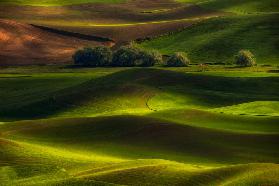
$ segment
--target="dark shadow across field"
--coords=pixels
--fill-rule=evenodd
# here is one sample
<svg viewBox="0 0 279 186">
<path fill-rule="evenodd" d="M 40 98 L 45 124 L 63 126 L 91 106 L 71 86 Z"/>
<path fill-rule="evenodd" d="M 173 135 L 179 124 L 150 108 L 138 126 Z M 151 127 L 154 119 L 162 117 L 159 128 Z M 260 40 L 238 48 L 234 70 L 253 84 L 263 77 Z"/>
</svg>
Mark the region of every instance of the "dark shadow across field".
<svg viewBox="0 0 279 186">
<path fill-rule="evenodd" d="M 84 82 L 56 91 L 51 91 L 51 86 L 44 88 L 49 92 L 38 97 L 38 95 L 32 96 L 32 91 L 27 94 L 21 90 L 16 102 L 9 95 L 8 91 L 14 89 L 17 83 L 23 83 L 28 87 L 33 86 L 32 83 L 42 89 L 39 85 L 42 80 L 34 78 L 31 82 L 29 79 L 9 79 L 9 85 L 6 85 L 5 79 L 1 79 L 0 85 L 5 86 L 7 92 L 2 95 L 3 99 L 0 108 L 1 118 L 15 120 L 24 119 L 47 118 L 73 108 L 82 106 L 89 101 L 96 102 L 104 99 L 108 100 L 114 97 L 127 95 L 128 100 L 131 98 L 129 94 L 136 91 L 138 89 L 150 94 L 163 93 L 178 94 L 187 98 L 191 98 L 192 102 L 198 106 L 209 108 L 214 108 L 224 106 L 229 106 L 242 103 L 254 101 L 279 101 L 279 96 L 277 92 L 279 77 L 255 77 L 251 78 L 245 77 L 228 77 L 200 75 L 163 70 L 155 69 L 130 69 L 111 74 L 106 76 Z M 53 82 L 55 86 L 55 81 L 59 82 L 63 85 L 64 78 L 60 79 L 45 78 L 43 81 Z M 130 95 L 137 97 L 139 95 L 135 93 Z M 36 86 L 32 87 L 36 93 Z M 25 100 L 28 95 L 29 102 Z M 99 102 L 99 106 L 103 106 Z M 147 97 L 142 99 L 149 99 Z"/>
</svg>

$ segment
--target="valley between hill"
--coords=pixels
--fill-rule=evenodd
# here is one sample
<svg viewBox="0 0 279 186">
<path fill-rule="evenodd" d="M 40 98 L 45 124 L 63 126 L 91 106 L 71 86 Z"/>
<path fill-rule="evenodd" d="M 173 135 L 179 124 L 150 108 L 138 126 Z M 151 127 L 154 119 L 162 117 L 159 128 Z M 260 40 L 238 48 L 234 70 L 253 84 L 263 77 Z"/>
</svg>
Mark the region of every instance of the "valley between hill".
<svg viewBox="0 0 279 186">
<path fill-rule="evenodd" d="M 279 5 L 277 0 L 207 0 L 132 0 L 128 1 L 120 0 L 54 0 L 45 1 L 25 0 L 1 0 L 0 5 L 0 185 L 6 186 L 61 186 L 92 185 L 109 186 L 116 185 L 155 186 L 159 185 L 228 186 L 248 186 L 279 185 L 279 84 L 278 15 Z M 134 46 L 150 51 L 157 49 L 167 58 L 175 52 L 187 52 L 192 64 L 186 67 L 165 67 L 159 64 L 149 68 L 135 67 L 125 67 L 88 68 L 73 65 L 72 56 L 77 49 L 89 46 L 108 46 L 115 50 L 131 41 Z M 242 68 L 233 64 L 235 55 L 242 49 L 250 50 L 256 57 L 258 66 Z"/>
</svg>

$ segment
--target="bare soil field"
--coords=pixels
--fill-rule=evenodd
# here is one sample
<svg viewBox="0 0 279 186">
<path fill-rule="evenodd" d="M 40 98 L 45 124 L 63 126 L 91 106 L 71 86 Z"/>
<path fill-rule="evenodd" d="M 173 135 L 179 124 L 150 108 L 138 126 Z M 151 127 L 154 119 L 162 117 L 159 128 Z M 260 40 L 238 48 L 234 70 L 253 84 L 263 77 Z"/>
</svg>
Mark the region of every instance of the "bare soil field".
<svg viewBox="0 0 279 186">
<path fill-rule="evenodd" d="M 109 44 L 109 43 L 93 41 L 89 39 L 83 39 L 78 37 L 70 36 L 65 35 L 43 30 L 39 28 L 26 24 L 15 22 L 17 21 L 5 20 L 1 19 L 0 22 L 0 65 L 14 65 L 39 64 L 62 63 L 68 63 L 71 61 L 71 57 L 74 51 L 81 47 L 88 45 L 92 45 Z"/>
<path fill-rule="evenodd" d="M 18 6 L 4 6 L 0 7 L 0 18 L 11 19 L 11 18 L 22 22 L 70 31 L 112 38 L 118 42 L 128 41 L 140 38 L 156 36 L 181 29 L 192 24 L 193 22 L 214 16 L 219 16 L 225 14 L 223 13 L 204 9 L 191 4 L 187 5 L 168 0 L 160 1 L 157 0 L 153 1 L 142 0 L 140 1 L 129 1 L 125 3 L 113 4 L 101 4 L 103 3 L 90 4 L 72 5 L 68 6 L 50 7 Z M 13 13 L 17 11 L 17 15 Z"/>
</svg>

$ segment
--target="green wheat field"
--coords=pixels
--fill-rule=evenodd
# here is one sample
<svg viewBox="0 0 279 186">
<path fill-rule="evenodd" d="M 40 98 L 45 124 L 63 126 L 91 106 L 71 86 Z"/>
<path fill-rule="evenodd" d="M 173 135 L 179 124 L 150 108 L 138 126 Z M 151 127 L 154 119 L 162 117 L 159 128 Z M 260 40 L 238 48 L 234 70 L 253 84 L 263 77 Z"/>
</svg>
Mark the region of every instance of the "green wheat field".
<svg viewBox="0 0 279 186">
<path fill-rule="evenodd" d="M 160 0 L 154 1 L 140 0 L 0 0 L 0 186 L 111 186 L 125 185 L 138 186 L 279 186 L 279 0 Z M 156 64 L 151 67 L 90 67 L 73 65 L 72 56 L 76 50 L 88 46 L 96 46 L 108 38 L 114 43 L 111 48 L 114 52 L 120 47 L 129 43 L 143 50 L 160 52 L 166 58 L 176 52 L 186 52 L 192 63 L 184 67 L 168 67 Z M 257 66 L 241 67 L 234 64 L 236 53 L 243 49 L 251 51 L 256 58 Z"/>
</svg>

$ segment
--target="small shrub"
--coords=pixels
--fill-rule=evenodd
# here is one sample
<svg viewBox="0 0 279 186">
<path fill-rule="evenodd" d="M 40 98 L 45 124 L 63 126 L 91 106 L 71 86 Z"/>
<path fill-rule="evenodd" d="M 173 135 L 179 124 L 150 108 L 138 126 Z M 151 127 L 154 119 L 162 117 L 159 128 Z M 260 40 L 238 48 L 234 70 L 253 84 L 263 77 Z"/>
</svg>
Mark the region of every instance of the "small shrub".
<svg viewBox="0 0 279 186">
<path fill-rule="evenodd" d="M 139 49 L 136 48 L 131 46 L 124 46 L 120 48 L 113 54 L 112 66 L 125 67 L 129 67 L 136 66 L 136 62 L 138 58 L 139 53 Z"/>
<path fill-rule="evenodd" d="M 190 64 L 190 60 L 188 58 L 186 53 L 182 52 L 179 52 L 175 53 L 171 56 L 167 62 L 167 64 L 166 65 L 170 67 L 184 67 L 189 65 Z"/>
<path fill-rule="evenodd" d="M 78 50 L 73 56 L 74 63 L 80 65 L 87 66 L 100 67 L 104 66 L 108 66 L 111 64 L 112 58 L 112 52 L 110 48 L 103 46 L 97 46 L 99 47 L 89 48 L 85 48 L 81 50 Z"/>
<path fill-rule="evenodd" d="M 163 60 L 162 55 L 157 51 L 148 51 L 142 50 L 139 52 L 138 59 L 139 62 L 138 66 L 147 67 L 154 66 L 156 64 L 162 64 Z"/>
<path fill-rule="evenodd" d="M 235 58 L 236 62 L 235 61 L 236 65 L 244 67 L 250 67 L 256 65 L 256 60 L 253 54 L 248 50 L 243 50 L 239 51 Z"/>
</svg>

